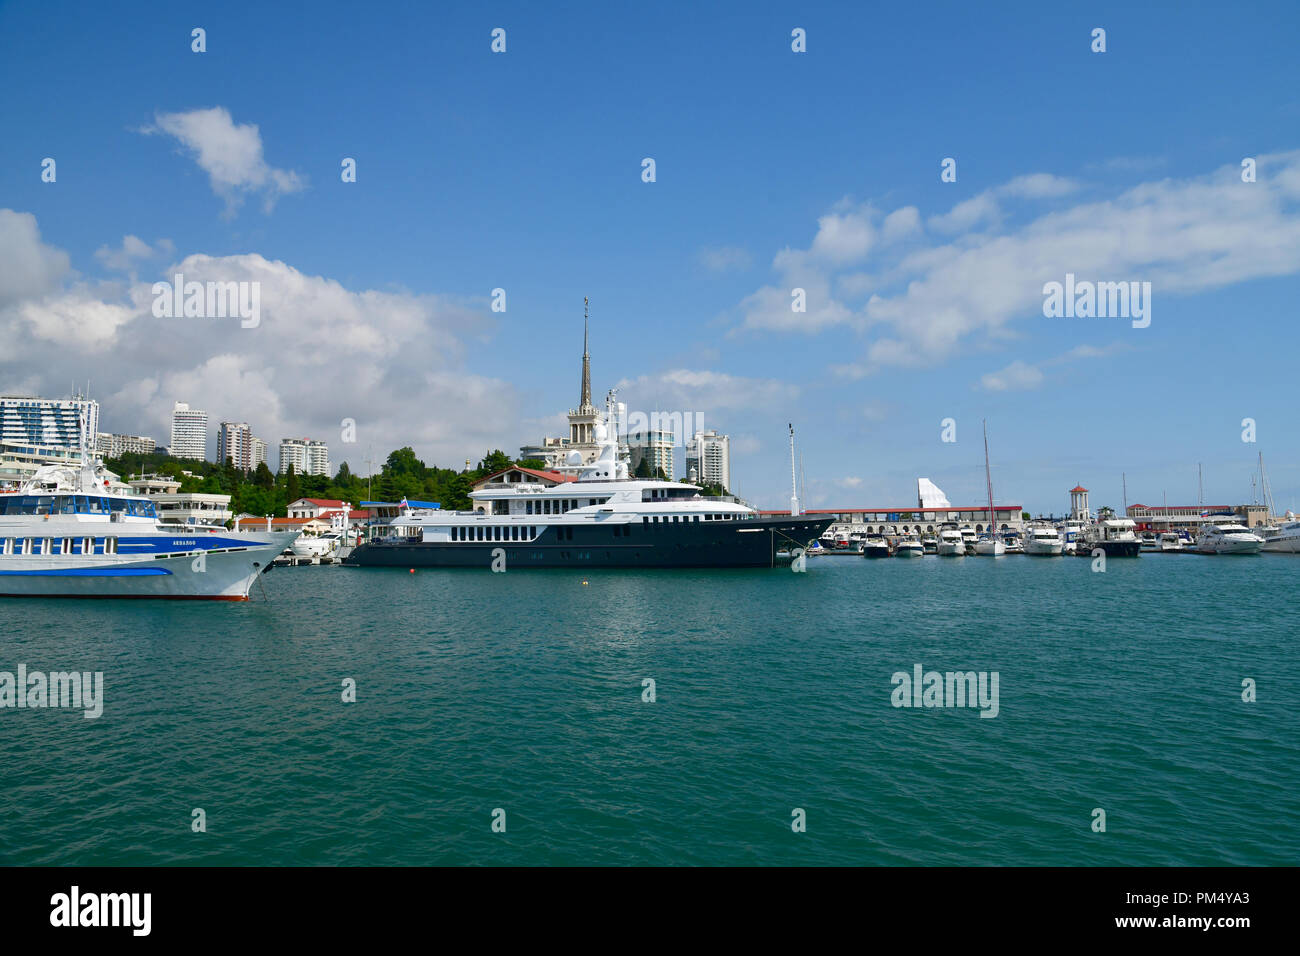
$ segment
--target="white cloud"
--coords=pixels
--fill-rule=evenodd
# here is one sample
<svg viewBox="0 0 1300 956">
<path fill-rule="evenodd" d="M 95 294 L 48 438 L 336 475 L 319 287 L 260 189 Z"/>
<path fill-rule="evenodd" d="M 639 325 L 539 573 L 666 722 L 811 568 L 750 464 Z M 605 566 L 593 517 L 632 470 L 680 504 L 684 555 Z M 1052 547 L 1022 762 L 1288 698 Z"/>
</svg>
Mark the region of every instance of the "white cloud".
<svg viewBox="0 0 1300 956">
<path fill-rule="evenodd" d="M 713 272 L 722 273 L 732 271 L 743 271 L 749 269 L 752 263 L 751 257 L 748 251 L 739 247 L 725 246 L 703 248 L 698 252 L 698 260 L 708 269 Z"/>
<path fill-rule="evenodd" d="M 105 429 L 152 435 L 165 443 L 172 402 L 186 401 L 209 412 L 211 422 L 245 419 L 273 447 L 284 436 L 307 435 L 328 441 L 334 466 L 347 459 L 356 469 L 371 450 L 378 459 L 400 445 L 411 444 L 424 460 L 452 466 L 498 446 L 509 451 L 542 435 L 519 434 L 523 402 L 511 383 L 468 371 L 470 348 L 491 349 L 476 336 L 488 319 L 483 304 L 399 291 L 353 290 L 330 278 L 303 273 L 283 262 L 252 254 L 222 257 L 195 254 L 175 265 L 191 281 L 258 281 L 261 285 L 262 322 L 257 328 L 241 329 L 238 319 L 155 319 L 150 280 L 128 286 L 34 283 L 32 295 L 0 307 L 0 334 L 8 345 L 0 354 L 0 381 L 19 382 L 33 393 L 62 394 L 71 380 L 92 379 L 93 394 L 100 399 Z M 0 217 L 0 246 L 15 221 L 21 224 L 30 260 L 35 231 L 18 216 Z M 343 418 L 357 421 L 357 444 L 340 445 Z M 41 246 L 44 262 L 66 263 L 63 253 Z M 124 242 L 121 253 L 141 253 L 140 245 Z"/>
<path fill-rule="evenodd" d="M 908 238 L 921 232 L 922 228 L 919 210 L 914 206 L 907 206 L 894 211 L 885 217 L 881 229 L 882 239 L 887 242 L 892 242 Z"/>
<path fill-rule="evenodd" d="M 296 172 L 272 167 L 263 159 L 263 144 L 258 126 L 251 124 L 236 125 L 229 111 L 222 106 L 183 112 L 155 114 L 155 126 L 143 128 L 144 133 L 162 133 L 173 137 L 189 150 L 197 163 L 209 176 L 213 191 L 227 202 L 227 214 L 233 214 L 246 194 L 259 193 L 263 196 L 265 210 L 269 212 L 280 195 L 299 191 L 307 186 L 305 178 Z"/>
<path fill-rule="evenodd" d="M 1021 360 L 1015 360 L 1001 370 L 983 375 L 981 381 L 984 388 L 991 391 L 1025 390 L 1038 388 L 1044 382 L 1044 374 L 1040 369 Z"/>
<path fill-rule="evenodd" d="M 860 358 L 845 356 L 835 369 L 843 376 L 860 377 L 883 365 L 926 367 L 941 362 L 973 336 L 992 342 L 1008 338 L 1016 321 L 1045 322 L 1042 312 L 1044 282 L 1062 280 L 1067 272 L 1096 281 L 1151 281 L 1153 322 L 1160 323 L 1164 304 L 1177 297 L 1255 279 L 1300 273 L 1300 151 L 1258 157 L 1258 182 L 1243 184 L 1235 163 L 1200 177 L 1140 184 L 1109 198 L 1075 203 L 994 233 L 982 228 L 992 222 L 1003 224 L 1003 212 L 995 197 L 1042 198 L 1066 196 L 1076 188 L 1071 181 L 1043 174 L 1019 178 L 962 203 L 940 218 L 941 229 L 958 229 L 952 239 L 911 249 L 873 275 L 822 269 L 817 275 L 816 297 L 809 288 L 809 313 L 802 322 L 789 314 L 789 291 L 766 286 L 740 302 L 741 329 L 806 330 L 842 323 L 873 335 Z M 870 295 L 862 307 L 836 298 L 831 292 Z M 991 388 L 1014 380 L 1013 369 L 1005 379 L 994 373 Z"/>
<path fill-rule="evenodd" d="M 134 270 L 138 263 L 157 257 L 171 257 L 175 251 L 173 243 L 168 239 L 159 240 L 155 247 L 151 247 L 142 240 L 133 235 L 125 235 L 119 248 L 113 248 L 106 245 L 96 250 L 95 257 L 107 268 L 113 271 L 126 273 Z"/>
<path fill-rule="evenodd" d="M 69 257 L 65 252 L 45 244 L 41 240 L 35 215 L 0 208 L 0 272 L 0 310 L 8 304 L 44 295 L 57 289 L 71 270 Z"/>
<path fill-rule="evenodd" d="M 689 412 L 702 414 L 707 423 L 715 411 L 737 410 L 759 408 L 784 408 L 797 399 L 800 393 L 799 386 L 778 380 L 739 377 L 723 372 L 707 370 L 673 369 L 662 373 L 621 380 L 617 385 L 621 400 L 628 402 L 629 408 L 648 412 L 652 410 Z"/>
</svg>

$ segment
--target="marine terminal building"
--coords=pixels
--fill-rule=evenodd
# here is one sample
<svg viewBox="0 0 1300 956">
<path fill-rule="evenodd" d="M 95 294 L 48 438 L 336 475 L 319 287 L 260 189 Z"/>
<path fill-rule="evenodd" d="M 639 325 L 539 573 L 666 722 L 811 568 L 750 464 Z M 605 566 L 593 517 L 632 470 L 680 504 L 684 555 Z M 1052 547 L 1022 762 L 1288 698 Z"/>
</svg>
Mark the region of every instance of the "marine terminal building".
<svg viewBox="0 0 1300 956">
<path fill-rule="evenodd" d="M 942 524 L 950 522 L 969 526 L 977 533 L 985 532 L 988 521 L 988 505 L 968 506 L 949 506 L 945 507 L 912 507 L 807 509 L 801 513 L 813 516 L 835 516 L 838 523 L 851 525 L 853 530 L 863 530 L 870 534 L 903 534 L 910 533 L 931 534 L 937 532 Z M 998 531 L 1024 531 L 1023 507 L 1017 504 L 994 505 L 995 524 Z M 789 513 L 786 511 L 762 511 L 763 516 Z"/>
</svg>

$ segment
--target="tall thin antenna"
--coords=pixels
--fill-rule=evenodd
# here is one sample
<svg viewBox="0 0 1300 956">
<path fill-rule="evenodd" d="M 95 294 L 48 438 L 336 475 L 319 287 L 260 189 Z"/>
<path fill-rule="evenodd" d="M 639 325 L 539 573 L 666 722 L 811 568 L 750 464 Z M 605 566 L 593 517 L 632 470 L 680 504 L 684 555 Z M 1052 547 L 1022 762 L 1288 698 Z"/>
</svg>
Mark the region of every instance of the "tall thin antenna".
<svg viewBox="0 0 1300 956">
<path fill-rule="evenodd" d="M 1127 512 L 1127 501 L 1126 478 L 1126 473 L 1122 473 L 1122 484 L 1123 489 L 1122 493 L 1124 513 L 1126 516 Z"/>
<path fill-rule="evenodd" d="M 798 493 L 796 478 L 795 441 L 794 432 L 792 423 L 789 423 L 789 429 L 791 460 L 791 472 L 792 484 L 791 507 L 791 515 L 797 517 L 800 513 Z"/>
<path fill-rule="evenodd" d="M 1203 507 L 1204 505 L 1203 482 L 1203 472 L 1201 463 L 1198 463 L 1198 506 Z"/>
</svg>

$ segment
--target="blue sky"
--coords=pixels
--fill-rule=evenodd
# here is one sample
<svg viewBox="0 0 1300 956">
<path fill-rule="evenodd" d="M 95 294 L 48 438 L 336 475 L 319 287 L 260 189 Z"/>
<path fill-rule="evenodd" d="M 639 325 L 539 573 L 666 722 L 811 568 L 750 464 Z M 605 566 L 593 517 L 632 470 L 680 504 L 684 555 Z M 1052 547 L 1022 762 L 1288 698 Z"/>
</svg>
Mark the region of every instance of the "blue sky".
<svg viewBox="0 0 1300 956">
<path fill-rule="evenodd" d="M 734 488 L 764 507 L 788 500 L 787 420 L 797 427 L 811 507 L 874 507 L 911 502 L 917 475 L 931 477 L 957 504 L 983 500 L 982 418 L 988 418 L 996 498 L 1059 514 L 1076 482 L 1093 489 L 1092 503 L 1119 505 L 1124 472 L 1130 501 L 1195 503 L 1201 462 L 1207 503 L 1245 502 L 1261 450 L 1281 509 L 1300 500 L 1291 358 L 1300 267 L 1300 9 L 1293 4 L 1092 4 L 1055 10 L 1039 5 L 578 4 L 388 5 L 133 4 L 128 18 L 97 4 L 0 4 L 0 330 L 0 390 L 60 395 L 89 378 L 107 429 L 159 436 L 177 399 L 252 426 L 274 445 L 285 434 L 326 438 L 336 465 L 410 443 L 426 461 L 447 465 L 563 432 L 562 413 L 577 402 L 582 296 L 591 296 L 594 389 L 618 385 L 632 410 L 692 411 L 733 437 Z M 191 277 L 260 280 L 265 320 L 248 330 L 227 319 L 155 319 L 148 288 L 183 264 Z M 1151 326 L 1139 330 L 1123 318 L 1044 318 L 1041 286 L 1070 272 L 1095 281 L 1151 281 Z M 357 419 L 357 445 L 339 444 L 341 419 Z M 341 158 L 357 159 L 357 183 L 340 182 Z M 791 288 L 805 288 L 807 313 L 790 312 Z M 1241 183 L 1242 158 L 1257 159 L 1257 182 Z M 944 157 L 957 159 L 957 182 L 939 181 Z M 190 51 L 194 26 L 207 30 L 207 53 Z M 506 53 L 490 52 L 492 28 L 506 29 Z M 42 158 L 57 160 L 57 182 L 41 182 Z M 489 310 L 491 289 L 506 289 L 506 312 Z M 956 419 L 957 442 L 940 441 L 942 419 Z M 807 30 L 807 53 L 791 51 L 793 28 Z M 1106 29 L 1106 53 L 1091 52 L 1093 28 Z M 1255 419 L 1257 443 L 1241 441 L 1243 418 Z M 656 182 L 642 182 L 642 158 L 655 158 Z"/>
</svg>

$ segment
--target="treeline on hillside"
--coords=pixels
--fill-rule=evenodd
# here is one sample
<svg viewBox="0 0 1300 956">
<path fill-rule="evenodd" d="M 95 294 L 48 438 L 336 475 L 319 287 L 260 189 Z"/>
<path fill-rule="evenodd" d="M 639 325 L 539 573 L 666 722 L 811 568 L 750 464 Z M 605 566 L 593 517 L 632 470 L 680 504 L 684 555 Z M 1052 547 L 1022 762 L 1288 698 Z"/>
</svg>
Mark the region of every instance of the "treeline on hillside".
<svg viewBox="0 0 1300 956">
<path fill-rule="evenodd" d="M 304 497 L 349 501 L 356 507 L 362 500 L 399 501 L 404 498 L 439 502 L 445 510 L 467 510 L 471 507 L 468 495 L 474 481 L 514 465 L 542 469 L 543 463 L 532 459 L 514 461 L 498 449 L 487 454 L 472 471 L 458 471 L 425 465 L 408 446 L 390 453 L 380 473 L 369 479 L 355 475 L 345 460 L 335 476 L 299 475 L 290 470 L 284 474 L 273 474 L 264 463 L 247 474 L 227 460 L 224 464 L 177 458 L 164 454 L 129 454 L 105 461 L 105 466 L 125 479 L 143 474 L 164 475 L 180 481 L 182 492 L 231 494 L 231 512 L 286 517 L 288 503 Z"/>
</svg>

